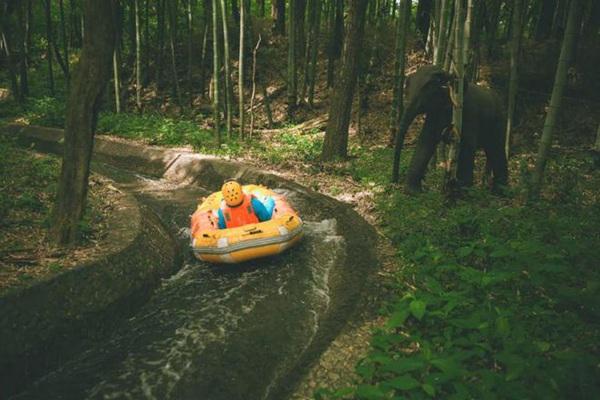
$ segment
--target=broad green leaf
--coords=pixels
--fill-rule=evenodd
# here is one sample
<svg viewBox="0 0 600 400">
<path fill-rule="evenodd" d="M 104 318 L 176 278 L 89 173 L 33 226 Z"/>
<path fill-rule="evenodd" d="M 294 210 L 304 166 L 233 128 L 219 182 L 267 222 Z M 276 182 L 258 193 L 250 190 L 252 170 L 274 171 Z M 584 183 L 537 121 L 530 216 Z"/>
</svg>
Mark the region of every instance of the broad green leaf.
<svg viewBox="0 0 600 400">
<path fill-rule="evenodd" d="M 362 384 L 358 386 L 356 393 L 358 398 L 368 400 L 377 400 L 385 398 L 385 393 L 377 386 Z"/>
<path fill-rule="evenodd" d="M 415 359 L 414 357 L 409 358 L 405 357 L 397 360 L 394 360 L 382 366 L 383 371 L 388 372 L 392 372 L 399 375 L 402 374 L 423 368 L 425 366 L 425 362 L 419 359 Z"/>
<path fill-rule="evenodd" d="M 387 382 L 387 384 L 394 388 L 398 390 L 409 390 L 420 386 L 420 383 L 410 375 L 404 375 Z"/>
<path fill-rule="evenodd" d="M 389 328 L 395 328 L 399 327 L 403 325 L 407 317 L 409 316 L 410 312 L 408 309 L 403 309 L 393 313 L 388 321 L 387 320 L 386 327 Z"/>
<path fill-rule="evenodd" d="M 434 397 L 436 393 L 436 391 L 434 387 L 431 385 L 426 383 L 421 386 L 422 388 L 429 396 Z"/>
<path fill-rule="evenodd" d="M 496 320 L 496 330 L 499 335 L 505 337 L 510 333 L 510 325 L 507 318 L 505 317 L 498 317 Z"/>
<path fill-rule="evenodd" d="M 473 252 L 473 247 L 471 246 L 463 246 L 465 247 L 461 247 L 456 251 L 456 255 L 460 258 L 463 258 L 469 255 Z"/>
<path fill-rule="evenodd" d="M 410 311 L 414 317 L 420 320 L 422 319 L 425 313 L 426 309 L 426 303 L 422 301 L 419 300 L 415 300 L 410 303 Z"/>
</svg>

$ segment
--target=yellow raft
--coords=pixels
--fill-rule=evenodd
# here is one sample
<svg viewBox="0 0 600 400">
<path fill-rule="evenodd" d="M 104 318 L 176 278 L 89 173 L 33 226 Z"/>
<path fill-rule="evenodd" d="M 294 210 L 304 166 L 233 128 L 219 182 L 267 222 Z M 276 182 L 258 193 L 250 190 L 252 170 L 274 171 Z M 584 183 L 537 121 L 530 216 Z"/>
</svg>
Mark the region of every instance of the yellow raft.
<svg viewBox="0 0 600 400">
<path fill-rule="evenodd" d="M 200 260 L 217 263 L 237 263 L 256 258 L 278 254 L 284 251 L 299 241 L 302 235 L 302 221 L 284 197 L 262 186 L 252 185 L 243 185 L 243 191 L 254 196 L 262 201 L 270 197 L 275 201 L 275 205 L 271 220 L 254 224 L 250 224 L 234 228 L 218 229 L 218 212 L 223 198 L 220 191 L 211 194 L 199 205 L 191 218 L 191 245 L 195 256 Z"/>
</svg>

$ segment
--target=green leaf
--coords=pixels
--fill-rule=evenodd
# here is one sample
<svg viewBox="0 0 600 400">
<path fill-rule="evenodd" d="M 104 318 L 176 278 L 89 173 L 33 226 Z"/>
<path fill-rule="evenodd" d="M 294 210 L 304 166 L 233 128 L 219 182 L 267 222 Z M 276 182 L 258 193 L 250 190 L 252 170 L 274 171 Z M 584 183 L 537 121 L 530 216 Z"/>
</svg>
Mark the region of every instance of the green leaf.
<svg viewBox="0 0 600 400">
<path fill-rule="evenodd" d="M 420 383 L 410 375 L 404 375 L 387 382 L 387 384 L 394 388 L 398 390 L 410 390 L 420 386 Z"/>
<path fill-rule="evenodd" d="M 383 399 L 385 396 L 384 392 L 376 386 L 362 384 L 358 386 L 356 393 L 358 398 L 368 400 L 376 400 Z"/>
<path fill-rule="evenodd" d="M 421 320 L 423 317 L 425 313 L 426 309 L 426 303 L 422 301 L 418 300 L 415 300 L 410 303 L 410 311 L 413 316 L 419 320 Z"/>
<path fill-rule="evenodd" d="M 395 328 L 403 325 L 410 312 L 409 311 L 408 309 L 404 309 L 395 312 L 391 315 L 390 319 L 387 321 L 386 326 L 388 328 Z"/>
<path fill-rule="evenodd" d="M 436 391 L 434 387 L 431 385 L 426 383 L 421 386 L 422 388 L 429 396 L 434 397 L 436 393 Z"/>
<path fill-rule="evenodd" d="M 473 247 L 471 246 L 463 246 L 465 247 L 461 247 L 456 251 L 456 255 L 460 258 L 463 258 L 469 256 L 473 251 Z"/>
<path fill-rule="evenodd" d="M 410 357 L 412 358 L 403 358 L 396 360 L 394 360 L 384 365 L 382 369 L 386 372 L 392 372 L 399 375 L 405 373 L 423 368 L 425 366 L 425 362 L 419 359 L 417 359 Z"/>
<path fill-rule="evenodd" d="M 496 320 L 496 330 L 499 335 L 505 337 L 510 333 L 510 326 L 507 318 L 505 317 L 498 317 Z"/>
</svg>

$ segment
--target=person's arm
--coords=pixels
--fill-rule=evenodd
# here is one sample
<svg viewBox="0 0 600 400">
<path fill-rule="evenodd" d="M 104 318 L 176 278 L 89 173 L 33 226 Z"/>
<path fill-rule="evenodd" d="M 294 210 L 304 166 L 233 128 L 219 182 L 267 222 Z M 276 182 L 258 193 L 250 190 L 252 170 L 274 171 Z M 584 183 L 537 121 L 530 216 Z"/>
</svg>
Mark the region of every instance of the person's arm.
<svg viewBox="0 0 600 400">
<path fill-rule="evenodd" d="M 225 219 L 223 212 L 219 207 L 218 212 L 218 228 L 220 229 L 224 229 L 226 228 Z"/>
<path fill-rule="evenodd" d="M 258 218 L 261 222 L 270 220 L 271 218 L 274 206 L 274 202 L 270 197 L 266 202 L 266 204 L 254 197 L 251 200 L 251 204 L 254 211 Z"/>
</svg>

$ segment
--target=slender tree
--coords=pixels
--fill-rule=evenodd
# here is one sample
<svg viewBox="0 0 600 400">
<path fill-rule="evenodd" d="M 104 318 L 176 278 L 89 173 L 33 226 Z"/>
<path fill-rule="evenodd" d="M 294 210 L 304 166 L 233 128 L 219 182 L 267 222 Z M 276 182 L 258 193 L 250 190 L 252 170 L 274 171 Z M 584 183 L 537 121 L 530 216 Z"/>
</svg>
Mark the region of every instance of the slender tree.
<svg viewBox="0 0 600 400">
<path fill-rule="evenodd" d="M 79 225 L 84 213 L 87 194 L 90 162 L 92 153 L 96 118 L 99 109 L 101 96 L 110 76 L 110 62 L 115 42 L 115 20 L 116 0 L 86 0 L 85 5 L 86 29 L 81 57 L 75 72 L 68 99 L 65 129 L 64 154 L 56 199 L 52 215 L 53 219 L 51 235 L 56 243 L 62 245 L 72 245 L 79 239 Z"/>
<path fill-rule="evenodd" d="M 167 10 L 168 14 L 169 32 L 169 41 L 171 57 L 172 78 L 173 86 L 178 105 L 181 106 L 183 105 L 177 70 L 176 56 L 175 49 L 176 36 L 177 24 L 177 17 L 175 0 L 166 0 L 168 3 Z"/>
<path fill-rule="evenodd" d="M 134 0 L 135 16 L 135 49 L 136 53 L 135 64 L 136 94 L 136 106 L 138 111 L 141 111 L 142 108 L 141 97 L 142 84 L 141 79 L 141 45 L 140 22 L 140 17 L 139 0 Z"/>
<path fill-rule="evenodd" d="M 64 68 L 65 78 L 68 86 L 70 81 L 69 62 L 69 58 L 68 45 L 66 37 L 66 25 L 65 21 L 63 0 L 59 0 L 60 21 L 61 31 L 61 38 L 63 49 L 64 64 Z"/>
<path fill-rule="evenodd" d="M 48 81 L 51 95 L 54 95 L 54 82 L 53 63 L 52 58 L 53 28 L 51 14 L 51 0 L 45 0 L 44 5 L 45 11 L 46 33 L 47 46 L 46 47 L 46 55 L 48 67 Z"/>
<path fill-rule="evenodd" d="M 445 189 L 448 193 L 452 191 L 456 182 L 457 166 L 456 162 L 458 153 L 459 143 L 462 131 L 463 104 L 464 94 L 464 84 L 465 62 L 464 58 L 466 42 L 464 34 L 465 26 L 465 21 L 463 21 L 464 8 L 461 0 L 455 1 L 455 38 L 453 67 L 456 78 L 453 84 L 452 92 L 454 93 L 453 100 L 453 105 L 452 122 L 454 133 L 454 137 L 450 144 L 448 152 L 448 159 L 446 163 L 446 167 L 444 183 Z"/>
<path fill-rule="evenodd" d="M 245 117 L 244 114 L 244 63 L 245 25 L 244 21 L 246 12 L 246 5 L 244 0 L 240 1 L 240 13 L 239 46 L 238 80 L 239 112 L 240 138 L 244 138 Z"/>
<path fill-rule="evenodd" d="M 544 173 L 551 144 L 553 132 L 555 128 L 556 120 L 559 114 L 566 82 L 568 68 L 571 61 L 575 45 L 575 40 L 580 27 L 581 15 L 581 0 L 571 0 L 569 9 L 568 20 L 556 72 L 553 90 L 545 121 L 539 148 L 534 172 L 533 172 L 530 191 L 530 199 L 534 200 L 539 197 L 543 180 Z"/>
<path fill-rule="evenodd" d="M 451 0 L 440 0 L 440 17 L 438 25 L 438 37 L 436 43 L 434 54 L 434 65 L 442 66 L 444 60 L 446 44 L 447 44 L 448 38 L 447 32 L 448 22 L 450 15 L 451 5 L 450 7 Z"/>
<path fill-rule="evenodd" d="M 521 28 L 523 0 L 515 0 L 512 19 L 512 38 L 510 46 L 510 77 L 508 95 L 507 119 L 506 132 L 505 152 L 507 157 L 510 155 L 510 149 L 511 133 L 514 121 L 514 116 L 518 87 L 518 70 L 520 49 L 522 32 Z"/>
<path fill-rule="evenodd" d="M 331 0 L 331 5 L 332 9 L 330 12 L 329 22 L 330 30 L 329 34 L 328 53 L 327 80 L 327 86 L 331 88 L 334 84 L 335 65 L 341 54 L 343 42 L 343 32 L 344 28 L 343 24 L 344 2 L 343 0 Z"/>
<path fill-rule="evenodd" d="M 312 27 L 311 32 L 311 41 L 310 45 L 311 49 L 310 60 L 310 65 L 307 73 L 308 81 L 308 102 L 311 107 L 313 106 L 315 90 L 317 59 L 319 47 L 320 25 L 321 18 L 322 0 L 313 0 L 314 14 L 314 19 L 311 17 L 311 23 Z"/>
<path fill-rule="evenodd" d="M 217 141 L 217 145 L 219 148 L 221 144 L 220 121 L 220 96 L 219 73 L 220 66 L 219 57 L 219 44 L 218 21 L 218 15 L 219 9 L 218 0 L 212 0 L 212 18 L 213 60 L 213 88 L 212 93 L 213 111 L 213 115 L 215 134 Z"/>
<path fill-rule="evenodd" d="M 220 0 L 223 34 L 223 61 L 225 76 L 224 80 L 225 84 L 225 94 L 226 116 L 226 123 L 227 137 L 231 139 L 232 127 L 232 105 L 233 101 L 231 76 L 230 69 L 229 35 L 228 23 L 227 19 L 226 6 L 225 0 Z"/>
<path fill-rule="evenodd" d="M 399 13 L 399 18 L 397 24 L 396 47 L 396 51 L 394 75 L 394 82 L 392 108 L 390 115 L 390 132 L 391 138 L 394 142 L 394 156 L 392 178 L 392 182 L 397 183 L 399 178 L 399 174 L 400 156 L 404 141 L 404 134 L 405 130 L 399 131 L 398 129 L 402 115 L 404 111 L 403 102 L 403 95 L 405 71 L 406 47 L 406 39 L 408 32 L 408 28 L 410 17 L 410 10 L 411 2 L 408 0 L 402 0 L 400 4 Z"/>
<path fill-rule="evenodd" d="M 344 50 L 342 67 L 335 87 L 330 106 L 328 122 L 321 157 L 322 161 L 331 161 L 337 158 L 345 158 L 347 154 L 348 132 L 352 103 L 357 77 L 364 33 L 365 17 L 368 0 L 349 0 L 349 8 L 348 25 L 346 31 L 346 45 Z"/>
<path fill-rule="evenodd" d="M 190 88 L 192 85 L 192 72 L 193 50 L 193 45 L 192 47 L 194 29 L 193 31 L 193 11 L 192 0 L 187 0 L 186 7 L 186 11 L 187 38 L 187 81 Z M 193 97 L 192 93 L 194 92 L 190 91 L 189 101 L 189 105 L 192 106 Z"/>
<path fill-rule="evenodd" d="M 273 26 L 272 30 L 274 34 L 285 36 L 285 8 L 286 10 L 285 0 L 272 0 L 271 5 L 272 3 L 272 10 Z"/>
<path fill-rule="evenodd" d="M 296 3 L 297 0 L 290 0 L 288 30 L 288 38 L 287 79 L 287 96 L 288 94 L 287 111 L 288 119 L 292 120 L 296 106 L 297 98 L 297 85 L 296 62 L 296 35 L 297 31 L 295 26 L 297 22 L 295 15 L 297 10 Z"/>
</svg>

